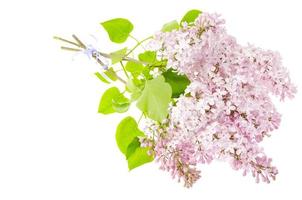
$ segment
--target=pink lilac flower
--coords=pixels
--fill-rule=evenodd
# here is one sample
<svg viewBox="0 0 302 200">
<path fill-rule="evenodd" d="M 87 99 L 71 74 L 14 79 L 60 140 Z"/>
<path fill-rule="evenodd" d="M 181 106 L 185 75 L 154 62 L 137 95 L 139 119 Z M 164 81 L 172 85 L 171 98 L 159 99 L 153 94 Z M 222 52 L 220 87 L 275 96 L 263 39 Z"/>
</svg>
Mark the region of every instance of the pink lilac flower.
<svg viewBox="0 0 302 200">
<path fill-rule="evenodd" d="M 224 25 L 224 20 L 220 19 L 218 15 L 214 14 L 203 13 L 196 20 L 193 26 L 184 25 L 181 29 L 166 33 L 161 32 L 155 35 L 155 39 L 152 43 L 153 49 L 158 52 L 158 57 L 167 60 L 168 66 L 181 74 L 185 74 L 191 81 L 184 94 L 177 99 L 176 105 L 170 107 L 168 119 L 163 123 L 152 122 L 147 125 L 145 130 L 150 137 L 144 143 L 151 148 L 162 169 L 171 172 L 172 176 L 184 182 L 185 186 L 189 187 L 201 177 L 197 164 L 211 163 L 214 159 L 229 162 L 232 168 L 236 170 L 242 170 L 244 175 L 251 173 L 255 178 L 257 183 L 261 180 L 268 183 L 275 178 L 278 172 L 264 152 L 259 143 L 274 130 L 279 127 L 281 116 L 277 111 L 271 99 L 272 94 L 283 100 L 287 97 L 292 98 L 296 90 L 289 77 L 287 70 L 282 65 L 280 55 L 276 52 L 261 49 L 250 45 L 244 46 L 237 43 L 235 38 L 227 34 Z"/>
</svg>

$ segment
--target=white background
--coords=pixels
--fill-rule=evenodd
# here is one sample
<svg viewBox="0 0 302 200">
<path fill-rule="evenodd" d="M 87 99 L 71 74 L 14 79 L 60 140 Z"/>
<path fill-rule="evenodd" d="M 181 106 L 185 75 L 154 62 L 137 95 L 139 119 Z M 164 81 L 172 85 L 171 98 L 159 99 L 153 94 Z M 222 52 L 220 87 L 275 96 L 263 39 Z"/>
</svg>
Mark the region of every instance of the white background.
<svg viewBox="0 0 302 200">
<path fill-rule="evenodd" d="M 0 2 L 0 196 L 0 200 L 19 199 L 43 200 L 48 199 L 58 200 L 95 199 L 244 199 L 302 199 L 301 189 L 302 171 L 301 94 L 302 74 L 302 30 L 301 26 L 302 8 L 299 0 L 253 0 L 247 1 L 237 0 L 200 0 L 170 1 L 166 0 L 154 1 L 100 0 L 66 1 L 62 0 L 40 1 L 17 1 L 12 0 Z M 243 44 L 251 43 L 261 47 L 280 51 L 295 83 L 300 91 L 294 100 L 277 105 L 284 118 L 279 129 L 274 132 L 272 137 L 263 142 L 266 151 L 280 171 L 276 181 L 271 184 L 256 184 L 251 177 L 243 177 L 240 172 L 232 170 L 228 164 L 216 162 L 202 168 L 202 178 L 190 189 L 186 189 L 170 178 L 168 173 L 160 171 L 155 163 L 149 164 L 128 173 L 126 162 L 115 144 L 115 126 L 124 115 L 104 116 L 97 114 L 98 103 L 105 86 L 94 77 L 93 73 L 97 68 L 90 62 L 69 52 L 64 52 L 59 49 L 59 43 L 52 39 L 53 34 L 68 37 L 73 33 L 88 38 L 89 33 L 96 36 L 104 51 L 109 51 L 120 47 L 111 43 L 98 23 L 111 18 L 122 17 L 130 19 L 135 26 L 133 35 L 141 39 L 160 29 L 163 23 L 176 19 L 180 19 L 186 11 L 193 8 L 200 9 L 204 11 L 221 13 L 226 20 L 229 33 L 237 37 L 239 42 Z M 135 118 L 139 114 L 133 111 Z"/>
</svg>

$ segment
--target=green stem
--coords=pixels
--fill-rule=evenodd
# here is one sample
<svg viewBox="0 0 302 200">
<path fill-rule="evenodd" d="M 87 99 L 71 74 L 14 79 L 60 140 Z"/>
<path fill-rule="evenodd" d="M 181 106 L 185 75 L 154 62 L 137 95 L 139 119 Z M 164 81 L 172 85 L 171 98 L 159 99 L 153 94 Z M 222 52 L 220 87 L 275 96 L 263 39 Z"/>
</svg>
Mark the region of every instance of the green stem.
<svg viewBox="0 0 302 200">
<path fill-rule="evenodd" d="M 127 82 L 119 76 L 116 74 L 117 79 L 125 85 L 127 84 Z"/>
<path fill-rule="evenodd" d="M 116 78 L 125 85 L 127 84 L 127 82 L 117 74 L 116 73 Z M 94 56 L 92 57 L 102 66 L 105 64 L 101 62 L 103 61 L 101 61 Z"/>
<path fill-rule="evenodd" d="M 148 40 L 153 38 L 153 36 L 151 36 L 149 37 L 144 39 L 137 43 L 125 56 L 126 57 L 131 54 L 134 50 L 144 42 Z"/>
<path fill-rule="evenodd" d="M 56 40 L 60 40 L 60 41 L 68 43 L 81 48 L 81 46 L 76 43 L 65 39 L 57 36 L 52 37 Z"/>
<path fill-rule="evenodd" d="M 79 48 L 77 48 L 73 48 L 62 46 L 61 49 L 71 51 L 81 51 L 81 49 L 84 49 L 84 50 L 87 48 L 85 44 L 75 35 L 74 34 L 72 35 L 73 39 L 77 42 L 75 42 L 56 36 L 54 36 L 54 39 L 62 41 L 75 46 L 78 47 Z M 142 40 L 143 41 L 138 41 L 137 39 L 132 36 L 129 37 L 131 37 L 138 42 L 137 43 L 122 59 L 124 61 L 130 61 L 143 64 L 146 64 L 146 62 L 144 62 L 137 60 L 133 58 L 128 57 L 129 53 L 130 54 L 139 46 L 144 42 L 152 38 L 152 36 L 149 37 Z M 101 52 L 97 52 L 102 56 L 111 59 L 111 55 L 106 53 Z M 127 84 L 127 83 L 124 79 L 117 75 L 117 79 L 122 82 L 122 83 Z M 93 56 L 93 57 L 99 64 L 104 65 L 104 63 L 100 60 L 95 57 L 97 56 Z M 122 62 L 120 62 L 122 66 L 124 72 L 127 77 L 128 79 L 129 77 L 129 75 L 128 75 Z"/>
<path fill-rule="evenodd" d="M 71 44 L 80 48 L 85 49 L 87 48 L 85 44 L 75 35 L 72 35 L 72 36 L 76 41 L 77 43 L 64 39 L 60 37 L 54 36 L 54 40 L 55 39 Z M 63 47 L 65 46 L 61 47 L 61 49 L 71 51 L 80 51 L 80 49 L 71 48 L 69 47 Z M 122 83 L 126 85 L 128 83 L 125 80 L 116 74 L 117 79 L 122 82 Z M 95 56 L 92 57 L 101 65 L 104 65 L 104 63 Z M 108 55 L 109 57 L 111 56 L 109 55 Z"/>
<path fill-rule="evenodd" d="M 129 76 L 125 69 L 125 67 L 123 63 L 122 62 L 121 60 L 120 63 L 125 74 L 128 79 L 129 79 Z"/>
<path fill-rule="evenodd" d="M 130 61 L 141 64 L 150 64 L 148 62 L 140 61 L 136 59 L 129 57 L 125 56 L 121 59 L 124 61 Z M 111 55 L 103 52 L 98 52 L 100 55 L 106 58 L 107 58 L 111 59 Z"/>
<path fill-rule="evenodd" d="M 86 49 L 86 45 L 84 45 L 84 44 L 77 36 L 73 34 L 72 36 L 82 48 Z"/>
<path fill-rule="evenodd" d="M 141 42 L 138 40 L 138 39 L 131 35 L 128 36 L 137 42 L 137 44 Z M 146 50 L 143 46 L 141 47 L 145 50 Z"/>
<path fill-rule="evenodd" d="M 85 48 L 81 45 L 77 43 L 71 41 L 60 37 L 54 36 L 53 38 L 57 40 L 59 40 L 73 45 L 83 49 L 87 49 Z M 143 62 L 126 56 L 121 60 L 128 61 L 132 61 L 136 63 L 144 64 L 148 64 L 147 62 Z M 107 58 L 111 59 L 111 55 L 103 52 L 98 52 L 100 55 L 106 58 Z M 77 50 L 74 48 L 66 47 L 62 47 L 63 50 L 78 51 L 78 48 Z M 77 40 L 80 40 L 77 38 L 76 36 Z M 85 46 L 84 43 L 83 45 Z"/>
<path fill-rule="evenodd" d="M 139 42 L 139 40 L 133 36 L 131 35 L 129 35 L 129 37 L 136 41 L 138 44 Z"/>
<path fill-rule="evenodd" d="M 63 46 L 60 48 L 63 50 L 76 51 L 77 52 L 82 50 L 80 49 L 72 48 Z"/>
</svg>

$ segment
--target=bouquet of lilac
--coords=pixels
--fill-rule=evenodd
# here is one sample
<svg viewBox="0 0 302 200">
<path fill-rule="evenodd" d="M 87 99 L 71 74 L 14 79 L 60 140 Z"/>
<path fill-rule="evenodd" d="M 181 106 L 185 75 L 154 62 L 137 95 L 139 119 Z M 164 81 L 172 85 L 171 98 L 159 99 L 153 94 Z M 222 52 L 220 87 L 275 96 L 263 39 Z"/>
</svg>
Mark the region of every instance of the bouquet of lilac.
<svg viewBox="0 0 302 200">
<path fill-rule="evenodd" d="M 287 70 L 282 65 L 280 55 L 276 52 L 261 49 L 250 45 L 244 46 L 237 43 L 235 38 L 228 34 L 224 26 L 224 20 L 217 14 L 202 13 L 198 10 L 189 10 L 178 24 L 176 20 L 165 24 L 159 32 L 152 36 L 140 41 L 132 36 L 133 25 L 129 20 L 121 18 L 112 19 L 101 24 L 108 34 L 111 41 L 117 43 L 123 43 L 129 38 L 135 39 L 138 43 L 132 48 L 124 48 L 111 53 L 105 53 L 90 45 L 86 45 L 77 37 L 73 35 L 75 42 L 58 37 L 54 37 L 73 46 L 71 47 L 63 46 L 62 49 L 82 52 L 94 59 L 102 66 L 102 70 L 95 73 L 100 80 L 108 84 L 112 84 L 116 81 L 120 81 L 123 85 L 124 91 L 115 86 L 105 91 L 101 99 L 98 111 L 103 114 L 122 113 L 127 112 L 131 104 L 135 104 L 142 114 L 138 121 L 130 116 L 123 119 L 116 128 L 116 141 L 119 148 L 127 160 L 129 171 L 153 160 L 159 163 L 160 168 L 169 172 L 187 187 L 191 187 L 201 176 L 201 172 L 198 168 L 200 164 L 208 164 L 215 160 L 220 160 L 228 162 L 234 170 L 243 170 L 243 175 L 250 173 L 256 180 L 268 183 L 276 177 L 278 170 L 272 163 L 272 159 L 267 156 L 259 144 L 266 136 L 270 136 L 270 132 L 278 128 L 281 118 L 271 99 L 272 94 L 283 100 L 287 97 L 292 98 L 296 90 L 289 77 Z M 136 52 L 145 41 L 149 41 L 143 48 L 145 52 Z M 143 117 L 145 121 L 141 130 L 138 125 Z M 117 70 L 117 65 L 121 67 L 124 77 Z"/>
</svg>

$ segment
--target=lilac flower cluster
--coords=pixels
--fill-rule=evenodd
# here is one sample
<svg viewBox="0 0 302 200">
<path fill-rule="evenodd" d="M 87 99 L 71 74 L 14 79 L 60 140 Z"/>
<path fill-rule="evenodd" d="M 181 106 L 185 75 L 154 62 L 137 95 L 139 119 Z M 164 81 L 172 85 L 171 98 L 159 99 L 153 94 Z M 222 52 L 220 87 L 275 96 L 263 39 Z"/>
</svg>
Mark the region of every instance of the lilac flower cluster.
<svg viewBox="0 0 302 200">
<path fill-rule="evenodd" d="M 286 97 L 292 98 L 296 90 L 292 83 L 286 70 L 282 65 L 280 55 L 276 52 L 261 49 L 250 45 L 244 46 L 237 43 L 234 37 L 228 35 L 225 29 L 223 20 L 216 14 L 202 13 L 191 26 L 185 23 L 180 29 L 169 32 L 161 32 L 155 35 L 155 39 L 152 43 L 153 50 L 157 50 L 159 58 L 167 60 L 167 67 L 187 76 L 191 82 L 184 94 L 178 98 L 175 104 L 170 106 L 170 111 L 167 120 L 162 123 L 152 122 L 146 126 L 146 131 L 150 137 L 141 142 L 146 146 L 150 146 L 157 160 L 160 164 L 161 169 L 171 172 L 172 176 L 182 180 L 187 188 L 201 177 L 197 164 L 211 163 L 215 159 L 229 162 L 234 170 L 242 169 L 245 176 L 249 172 L 256 178 L 256 182 L 263 181 L 268 183 L 275 178 L 278 172 L 277 168 L 271 164 L 271 159 L 267 157 L 259 143 L 274 130 L 278 128 L 280 121 L 280 116 L 271 100 L 271 95 L 275 95 L 282 100 Z"/>
</svg>

